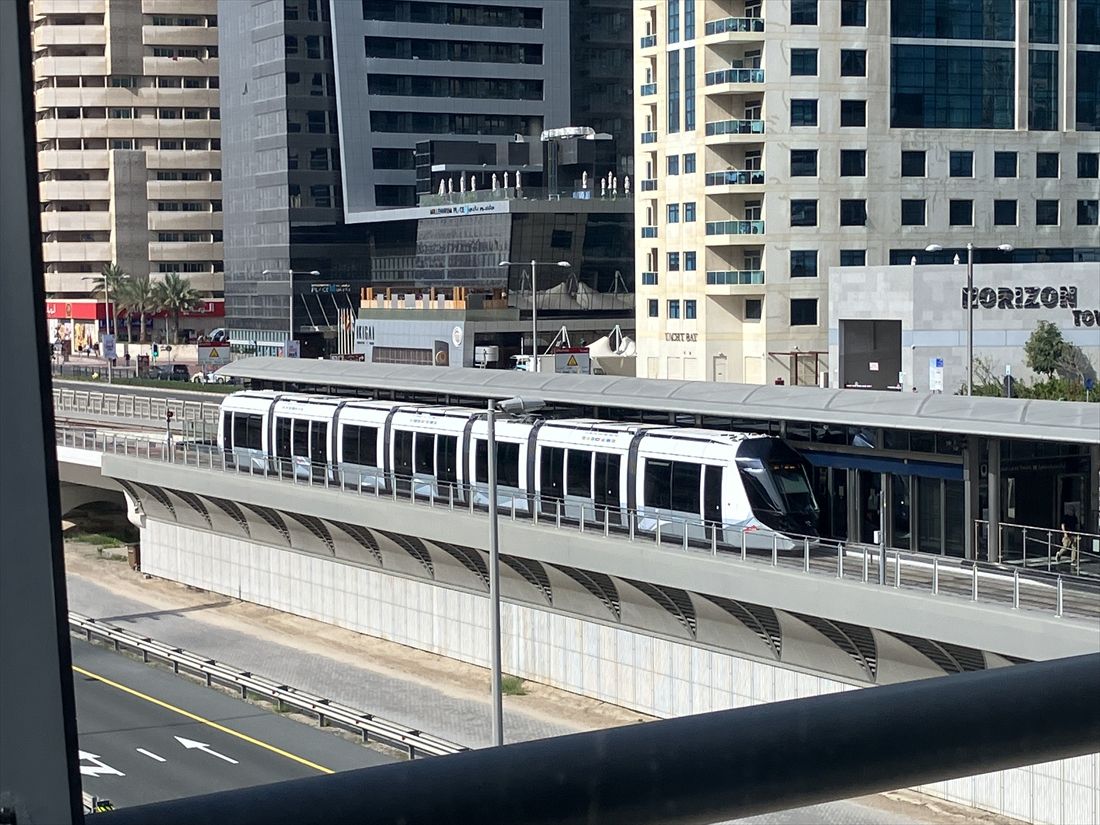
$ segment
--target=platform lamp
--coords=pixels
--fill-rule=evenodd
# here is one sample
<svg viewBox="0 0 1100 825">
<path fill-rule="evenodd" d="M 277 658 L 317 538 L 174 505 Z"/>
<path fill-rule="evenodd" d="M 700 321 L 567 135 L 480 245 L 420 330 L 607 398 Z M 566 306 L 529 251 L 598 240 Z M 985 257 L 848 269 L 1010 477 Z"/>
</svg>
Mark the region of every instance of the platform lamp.
<svg viewBox="0 0 1100 825">
<path fill-rule="evenodd" d="M 272 270 L 264 269 L 261 274 L 265 276 L 276 274 L 285 274 L 289 276 L 289 314 L 288 321 L 289 331 L 288 341 L 294 341 L 294 318 L 293 314 L 294 290 L 293 278 L 295 273 L 294 269 L 280 270 Z M 316 277 L 320 277 L 320 271 L 313 270 L 303 274 L 307 274 Z"/>
<path fill-rule="evenodd" d="M 968 310 L 967 323 L 967 396 L 972 396 L 973 390 L 973 322 L 974 309 L 973 292 L 973 254 L 975 248 L 973 242 L 968 242 L 966 246 L 967 252 L 967 306 Z M 943 245 L 933 243 L 925 247 L 925 252 L 936 253 L 943 251 Z M 1006 253 L 1012 252 L 1015 248 L 1010 244 L 1005 243 L 997 246 L 997 250 Z"/>
<path fill-rule="evenodd" d="M 537 286 L 536 269 L 538 264 L 567 268 L 572 266 L 568 261 L 551 262 L 531 260 L 529 263 L 531 268 L 532 312 L 532 354 L 533 372 L 539 372 L 537 337 Z M 526 262 L 513 262 L 505 260 L 499 262 L 498 266 L 503 267 L 507 266 L 522 265 Z"/>
<path fill-rule="evenodd" d="M 487 463 L 490 534 L 489 561 L 489 583 L 491 654 L 490 659 L 492 708 L 492 737 L 494 746 L 503 745 L 502 664 L 501 659 L 501 627 L 498 517 L 497 498 L 498 494 L 496 454 L 495 423 L 497 411 L 509 416 L 534 412 L 545 407 L 545 401 L 535 398 L 514 397 L 499 402 L 491 399 L 487 402 L 486 418 L 487 426 Z"/>
</svg>

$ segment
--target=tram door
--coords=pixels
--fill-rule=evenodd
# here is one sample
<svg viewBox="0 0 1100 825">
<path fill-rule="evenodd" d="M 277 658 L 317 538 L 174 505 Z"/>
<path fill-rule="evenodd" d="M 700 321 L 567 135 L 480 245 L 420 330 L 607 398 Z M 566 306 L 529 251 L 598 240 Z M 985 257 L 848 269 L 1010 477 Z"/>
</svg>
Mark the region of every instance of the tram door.
<svg viewBox="0 0 1100 825">
<path fill-rule="evenodd" d="M 842 540 L 848 539 L 848 471 L 843 468 L 815 467 L 813 477 L 815 495 L 821 505 L 821 519 L 819 527 L 822 536 Z"/>
<path fill-rule="evenodd" d="M 868 544 L 874 544 L 875 531 L 880 530 L 881 522 L 882 491 L 881 477 L 879 473 L 860 470 L 859 475 L 859 490 L 860 526 L 859 541 Z"/>
</svg>

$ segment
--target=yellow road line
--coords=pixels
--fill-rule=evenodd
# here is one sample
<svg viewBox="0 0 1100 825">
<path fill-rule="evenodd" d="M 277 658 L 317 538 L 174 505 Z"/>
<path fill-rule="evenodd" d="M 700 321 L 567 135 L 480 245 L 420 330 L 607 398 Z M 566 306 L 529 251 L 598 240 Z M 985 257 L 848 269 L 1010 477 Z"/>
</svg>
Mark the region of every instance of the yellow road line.
<svg viewBox="0 0 1100 825">
<path fill-rule="evenodd" d="M 134 696 L 230 735 L 326 774 L 333 774 L 335 771 L 269 744 L 173 705 L 75 665 L 71 668 L 76 672 L 99 681 Z"/>
</svg>

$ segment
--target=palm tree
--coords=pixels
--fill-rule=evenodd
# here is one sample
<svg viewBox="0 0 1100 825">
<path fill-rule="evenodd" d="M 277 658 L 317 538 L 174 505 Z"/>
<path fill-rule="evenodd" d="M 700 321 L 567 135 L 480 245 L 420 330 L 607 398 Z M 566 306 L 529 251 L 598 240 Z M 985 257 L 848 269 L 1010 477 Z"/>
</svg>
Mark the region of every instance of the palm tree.
<svg viewBox="0 0 1100 825">
<path fill-rule="evenodd" d="M 170 272 L 154 288 L 157 305 L 171 313 L 174 320 L 174 342 L 178 344 L 179 326 L 180 313 L 195 308 L 201 300 L 197 292 L 192 288 L 190 280 L 182 277 L 177 273 Z"/>
<path fill-rule="evenodd" d="M 124 281 L 122 285 L 120 299 L 126 307 L 129 318 L 136 314 L 140 316 L 140 343 L 146 343 L 146 330 L 145 323 L 147 314 L 154 313 L 161 308 L 158 303 L 158 291 L 147 273 Z"/>
<path fill-rule="evenodd" d="M 109 317 L 108 332 L 117 332 L 117 321 L 121 288 L 129 277 L 117 263 L 110 263 L 103 265 L 101 276 L 90 276 L 85 279 L 95 282 L 91 291 L 96 298 L 102 298 L 107 305 L 107 313 Z"/>
</svg>

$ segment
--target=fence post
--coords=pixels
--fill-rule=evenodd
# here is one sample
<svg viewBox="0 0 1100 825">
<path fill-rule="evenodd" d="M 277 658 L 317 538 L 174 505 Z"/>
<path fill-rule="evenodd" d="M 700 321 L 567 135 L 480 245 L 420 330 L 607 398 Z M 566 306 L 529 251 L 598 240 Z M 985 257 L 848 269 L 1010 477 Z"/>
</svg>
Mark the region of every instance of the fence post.
<svg viewBox="0 0 1100 825">
<path fill-rule="evenodd" d="M 556 527 L 560 529 L 561 525 L 562 507 L 562 501 L 559 497 L 556 501 Z"/>
<path fill-rule="evenodd" d="M 605 507 L 604 511 L 605 515 L 604 526 L 604 533 L 605 537 L 609 537 L 610 515 L 610 507 Z"/>
<path fill-rule="evenodd" d="M 1056 602 L 1056 610 L 1055 615 L 1058 617 L 1062 617 L 1063 613 L 1064 603 L 1063 578 L 1061 574 L 1059 574 L 1057 579 Z"/>
<path fill-rule="evenodd" d="M 1047 552 L 1047 572 L 1051 571 L 1052 562 L 1053 544 L 1052 531 L 1048 529 Z"/>
<path fill-rule="evenodd" d="M 934 556 L 932 564 L 932 591 L 933 595 L 938 595 L 939 579 L 939 556 Z"/>
<path fill-rule="evenodd" d="M 744 528 L 741 528 L 740 531 L 741 545 L 740 549 L 741 555 L 741 560 L 744 561 L 747 559 L 747 543 L 746 532 Z"/>
<path fill-rule="evenodd" d="M 583 502 L 580 506 L 579 527 L 579 531 L 583 533 L 585 529 L 585 508 Z"/>
<path fill-rule="evenodd" d="M 979 569 L 977 562 L 975 562 L 973 567 L 972 576 L 972 593 L 971 600 L 977 603 L 978 599 Z"/>
<path fill-rule="evenodd" d="M 683 524 L 682 549 L 685 553 L 688 549 L 688 523 L 685 521 Z"/>
<path fill-rule="evenodd" d="M 1013 572 L 1013 609 L 1019 609 L 1020 605 L 1020 572 L 1018 568 L 1015 568 Z"/>
<path fill-rule="evenodd" d="M 865 546 L 862 550 L 863 561 L 862 559 L 862 580 L 865 584 L 868 580 L 869 574 L 868 565 L 870 557 Z"/>
<path fill-rule="evenodd" d="M 711 524 L 711 550 L 712 556 L 717 557 L 717 521 Z"/>
<path fill-rule="evenodd" d="M 804 542 L 804 572 L 810 572 L 810 554 L 809 541 L 808 537 L 804 537 L 803 544 Z"/>
<path fill-rule="evenodd" d="M 901 551 L 897 550 L 895 553 L 895 563 L 894 586 L 896 589 L 900 589 L 901 583 Z"/>
<path fill-rule="evenodd" d="M 773 533 L 772 561 L 772 566 L 775 567 L 778 565 L 778 549 L 777 534 Z"/>
</svg>

